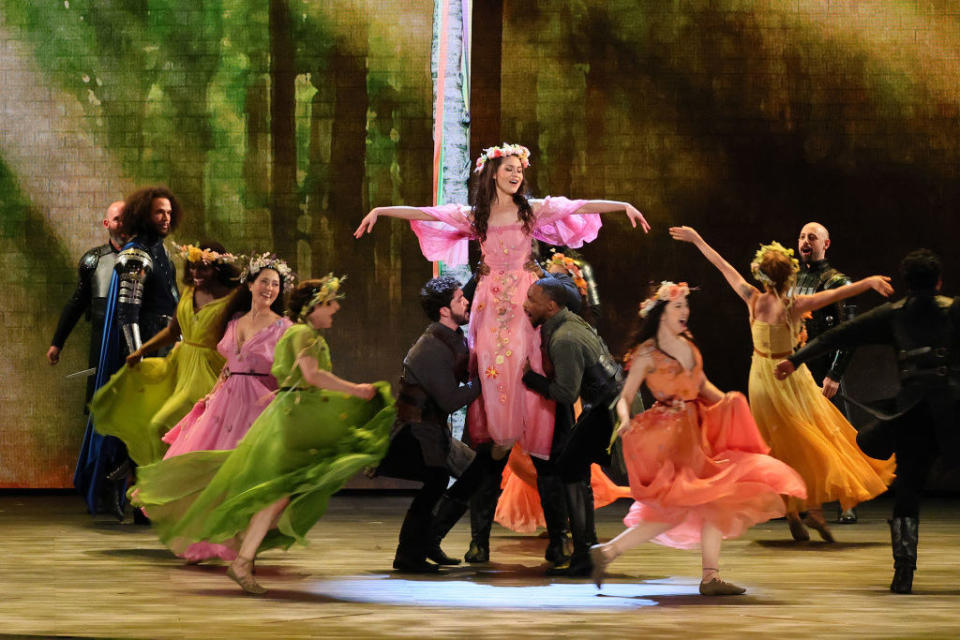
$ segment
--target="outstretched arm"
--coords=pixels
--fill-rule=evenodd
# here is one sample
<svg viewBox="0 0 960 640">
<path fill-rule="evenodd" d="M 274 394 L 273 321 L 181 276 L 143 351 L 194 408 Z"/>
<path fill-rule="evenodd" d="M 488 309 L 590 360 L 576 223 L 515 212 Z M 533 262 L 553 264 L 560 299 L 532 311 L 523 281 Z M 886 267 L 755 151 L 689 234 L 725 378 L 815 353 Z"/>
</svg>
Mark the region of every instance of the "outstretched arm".
<svg viewBox="0 0 960 640">
<path fill-rule="evenodd" d="M 796 314 L 800 314 L 819 309 L 844 299 L 857 295 L 871 289 L 875 290 L 886 298 L 894 292 L 888 276 L 874 275 L 844 286 L 826 290 L 810 295 L 795 296 L 794 309 Z"/>
<path fill-rule="evenodd" d="M 620 201 L 606 200 L 587 200 L 575 213 L 609 213 L 625 211 L 628 218 L 635 229 L 639 223 L 644 232 L 649 232 L 650 226 L 640 211 L 630 203 Z"/>
<path fill-rule="evenodd" d="M 354 233 L 355 238 L 359 238 L 366 233 L 372 232 L 373 228 L 376 223 L 379 216 L 383 216 L 403 219 L 408 220 L 416 220 L 433 221 L 437 219 L 433 216 L 428 214 L 415 207 L 409 206 L 391 206 L 387 207 L 377 207 L 371 210 L 363 219 Z"/>
<path fill-rule="evenodd" d="M 691 243 L 695 245 L 701 252 L 723 275 L 729 284 L 745 303 L 749 304 L 752 298 L 760 293 L 758 289 L 747 282 L 734 267 L 727 262 L 724 258 L 705 242 L 696 230 L 687 226 L 671 227 L 668 231 L 673 239 Z"/>
<path fill-rule="evenodd" d="M 320 368 L 316 359 L 311 356 L 301 356 L 298 361 L 298 365 L 306 382 L 317 388 L 341 392 L 367 400 L 372 399 L 376 392 L 375 386 L 368 384 L 357 384 L 342 379 L 331 372 Z"/>
</svg>

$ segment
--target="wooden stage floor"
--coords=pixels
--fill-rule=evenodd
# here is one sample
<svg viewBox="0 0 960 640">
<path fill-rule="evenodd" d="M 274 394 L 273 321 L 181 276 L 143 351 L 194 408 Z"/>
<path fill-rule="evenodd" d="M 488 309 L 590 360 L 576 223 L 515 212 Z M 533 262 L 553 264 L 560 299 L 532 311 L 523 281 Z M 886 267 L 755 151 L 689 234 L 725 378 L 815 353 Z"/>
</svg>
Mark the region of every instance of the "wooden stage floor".
<svg viewBox="0 0 960 640">
<path fill-rule="evenodd" d="M 455 568 L 435 578 L 397 576 L 390 568 L 396 536 L 409 496 L 356 494 L 335 496 L 328 515 L 312 530 L 309 547 L 265 553 L 258 562 L 258 579 L 271 591 L 263 597 L 244 596 L 225 576 L 223 565 L 189 567 L 169 554 L 146 528 L 86 516 L 76 496 L 40 494 L 0 494 L 0 638 L 22 637 L 155 638 L 546 638 L 565 637 L 588 638 L 958 638 L 960 633 L 960 500 L 928 500 L 920 527 L 920 555 L 914 595 L 896 596 L 886 590 L 892 571 L 886 521 L 890 504 L 882 501 L 862 506 L 860 524 L 834 527 L 838 544 L 790 542 L 784 521 L 766 523 L 724 546 L 723 575 L 748 588 L 747 596 L 707 599 L 696 594 L 699 572 L 699 553 L 647 545 L 624 555 L 613 565 L 611 579 L 600 593 L 586 580 L 544 578 L 542 559 L 544 540 L 495 527 L 492 543 L 494 564 Z M 605 539 L 619 533 L 628 502 L 623 501 L 598 511 L 598 532 Z M 450 554 L 466 551 L 470 526 L 464 518 L 443 545 Z"/>
</svg>

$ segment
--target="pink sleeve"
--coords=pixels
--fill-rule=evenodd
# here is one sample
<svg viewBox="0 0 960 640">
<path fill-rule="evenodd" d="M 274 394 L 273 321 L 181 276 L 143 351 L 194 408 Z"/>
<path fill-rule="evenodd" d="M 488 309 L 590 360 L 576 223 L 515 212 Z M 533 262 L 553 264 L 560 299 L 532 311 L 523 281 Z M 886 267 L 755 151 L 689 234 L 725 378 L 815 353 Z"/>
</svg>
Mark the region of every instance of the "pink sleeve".
<svg viewBox="0 0 960 640">
<path fill-rule="evenodd" d="M 573 213 L 585 204 L 586 200 L 570 200 L 564 197 L 551 197 L 547 196 L 544 200 L 538 212 L 533 234 L 535 238 L 551 244 L 577 248 L 595 239 L 602 224 L 600 214 Z"/>
<path fill-rule="evenodd" d="M 428 261 L 441 261 L 449 265 L 459 265 L 468 263 L 468 242 L 473 236 L 473 227 L 469 217 L 469 207 L 456 204 L 450 204 L 437 207 L 424 207 L 419 210 L 435 217 L 437 221 L 410 220 L 412 231 L 417 235 L 422 253 Z"/>
</svg>

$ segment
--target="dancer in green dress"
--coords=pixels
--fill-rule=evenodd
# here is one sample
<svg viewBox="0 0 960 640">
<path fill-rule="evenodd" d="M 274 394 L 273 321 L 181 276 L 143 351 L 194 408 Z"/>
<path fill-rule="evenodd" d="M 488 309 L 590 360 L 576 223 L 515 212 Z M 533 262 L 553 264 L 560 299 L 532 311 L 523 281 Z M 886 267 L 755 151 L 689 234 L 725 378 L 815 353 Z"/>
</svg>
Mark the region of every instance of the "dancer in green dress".
<svg viewBox="0 0 960 640">
<path fill-rule="evenodd" d="M 339 307 L 341 279 L 329 276 L 302 282 L 291 296 L 288 314 L 299 322 L 285 332 L 277 344 L 272 372 L 280 385 L 277 394 L 233 451 L 194 451 L 164 460 L 162 473 L 156 473 L 157 464 L 140 468 L 143 489 L 133 499 L 148 512 L 162 541 L 178 554 L 195 541 L 209 541 L 232 547 L 239 553 L 227 572 L 248 594 L 266 592 L 251 575 L 256 553 L 274 547 L 286 548 L 303 539 L 325 511 L 329 498 L 355 473 L 378 462 L 385 453 L 395 413 L 388 383 L 359 384 L 343 380 L 332 373 L 329 349 L 319 331 L 330 327 Z"/>
</svg>

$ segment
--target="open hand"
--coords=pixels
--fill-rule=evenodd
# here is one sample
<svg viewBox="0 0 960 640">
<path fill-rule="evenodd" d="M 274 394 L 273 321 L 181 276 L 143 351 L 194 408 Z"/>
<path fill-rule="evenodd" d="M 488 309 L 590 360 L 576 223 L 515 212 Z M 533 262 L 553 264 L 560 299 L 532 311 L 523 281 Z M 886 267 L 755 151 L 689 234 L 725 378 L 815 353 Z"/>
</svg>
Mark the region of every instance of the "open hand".
<svg viewBox="0 0 960 640">
<path fill-rule="evenodd" d="M 366 233 L 371 233 L 375 224 L 376 224 L 379 214 L 377 208 L 374 208 L 363 218 L 360 224 L 354 233 L 355 238 L 360 238 Z"/>
<path fill-rule="evenodd" d="M 795 371 L 794 365 L 788 360 L 782 360 L 777 365 L 775 369 L 775 375 L 778 380 L 784 380 Z"/>
<path fill-rule="evenodd" d="M 892 285 L 890 285 L 890 277 L 879 275 L 871 276 L 866 279 L 870 287 L 885 297 L 889 297 L 894 291 Z"/>
<path fill-rule="evenodd" d="M 640 211 L 632 205 L 628 204 L 625 209 L 629 220 L 635 229 L 639 223 L 644 232 L 649 232 L 650 228 L 650 224 L 646 220 Z"/>
<path fill-rule="evenodd" d="M 691 227 L 687 226 L 681 226 L 677 227 L 669 227 L 669 233 L 672 239 L 691 243 L 695 243 L 702 239 L 699 233 Z"/>
</svg>

